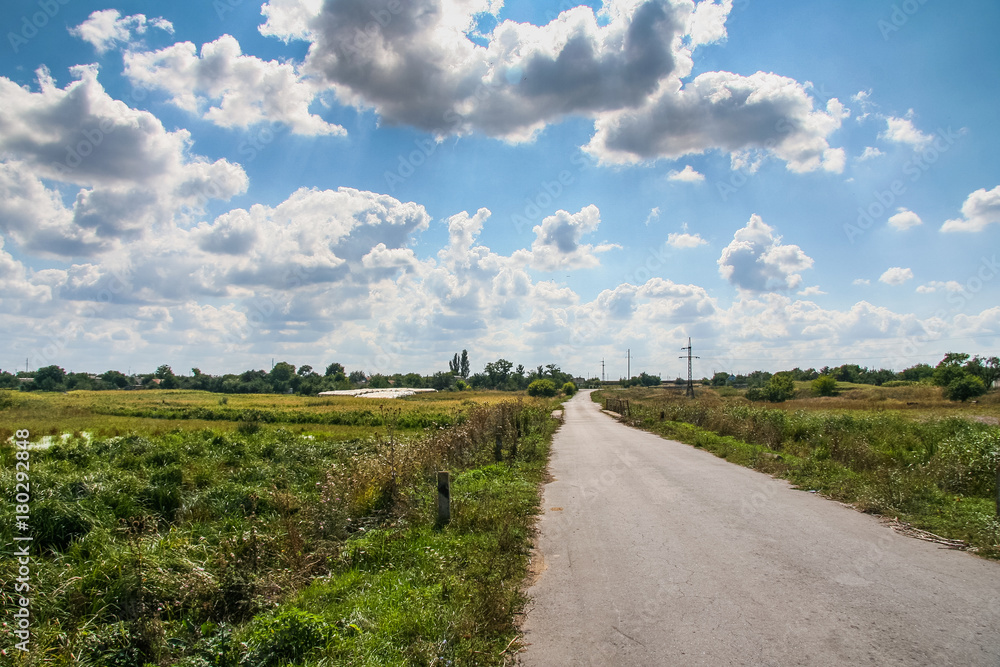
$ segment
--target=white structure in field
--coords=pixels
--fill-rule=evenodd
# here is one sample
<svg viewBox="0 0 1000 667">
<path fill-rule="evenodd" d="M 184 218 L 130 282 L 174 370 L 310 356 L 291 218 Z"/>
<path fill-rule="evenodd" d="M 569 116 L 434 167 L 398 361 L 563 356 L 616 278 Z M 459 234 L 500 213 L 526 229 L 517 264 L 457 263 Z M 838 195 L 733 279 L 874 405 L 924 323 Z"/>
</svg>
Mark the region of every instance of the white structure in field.
<svg viewBox="0 0 1000 667">
<path fill-rule="evenodd" d="M 317 395 L 322 396 L 346 396 L 370 398 L 397 398 L 414 395 L 420 393 L 434 392 L 438 390 L 422 388 L 418 389 L 404 388 L 367 388 L 365 389 L 339 390 L 322 392 Z"/>
</svg>

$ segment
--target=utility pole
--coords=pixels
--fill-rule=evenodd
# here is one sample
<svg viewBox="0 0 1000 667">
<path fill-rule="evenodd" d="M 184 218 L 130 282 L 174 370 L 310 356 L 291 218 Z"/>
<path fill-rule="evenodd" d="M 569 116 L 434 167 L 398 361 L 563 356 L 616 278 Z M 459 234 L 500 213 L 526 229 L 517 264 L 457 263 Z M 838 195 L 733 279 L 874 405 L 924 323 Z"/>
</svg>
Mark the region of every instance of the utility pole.
<svg viewBox="0 0 1000 667">
<path fill-rule="evenodd" d="M 601 379 L 603 383 L 605 380 L 605 360 L 602 358 L 601 364 L 602 366 Z"/>
<path fill-rule="evenodd" d="M 688 373 L 686 391 L 686 396 L 693 398 L 695 395 L 693 382 L 692 359 L 699 358 L 701 357 L 692 356 L 693 346 L 692 348 L 691 339 L 689 336 L 688 346 L 681 349 L 687 351 L 688 369 Z M 684 358 L 684 355 L 678 358 Z"/>
<path fill-rule="evenodd" d="M 627 349 L 627 375 L 626 379 L 629 380 L 631 379 L 630 366 L 630 349 L 631 348 Z"/>
</svg>

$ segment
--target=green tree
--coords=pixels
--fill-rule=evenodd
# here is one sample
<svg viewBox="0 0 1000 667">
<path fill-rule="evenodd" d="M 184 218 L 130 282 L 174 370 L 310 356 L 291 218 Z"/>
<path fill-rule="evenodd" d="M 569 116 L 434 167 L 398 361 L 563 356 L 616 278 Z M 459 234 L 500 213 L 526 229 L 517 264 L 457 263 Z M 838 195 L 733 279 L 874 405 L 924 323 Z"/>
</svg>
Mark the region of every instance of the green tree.
<svg viewBox="0 0 1000 667">
<path fill-rule="evenodd" d="M 102 380 L 113 388 L 121 389 L 129 385 L 130 381 L 124 374 L 116 370 L 108 370 L 100 376 Z"/>
<path fill-rule="evenodd" d="M 325 373 L 325 377 L 332 377 L 335 382 L 347 379 L 344 367 L 339 363 L 334 362 L 327 366 Z"/>
<path fill-rule="evenodd" d="M 954 380 L 944 389 L 944 396 L 950 400 L 955 401 L 963 401 L 980 396 L 986 393 L 987 388 L 984 382 L 979 378 L 973 375 L 967 374 Z"/>
<path fill-rule="evenodd" d="M 459 375 L 464 379 L 468 379 L 470 372 L 470 363 L 468 353 L 466 349 L 463 349 L 461 355 L 459 366 Z"/>
<path fill-rule="evenodd" d="M 486 363 L 485 372 L 488 377 L 489 387 L 493 389 L 505 389 L 509 379 L 513 366 L 512 362 L 502 358 L 494 362 Z"/>
<path fill-rule="evenodd" d="M 448 361 L 449 368 L 449 372 L 455 375 L 459 375 L 460 371 L 460 355 L 456 352 L 452 360 Z"/>
<path fill-rule="evenodd" d="M 826 375 L 822 375 L 812 381 L 811 388 L 813 393 L 818 396 L 834 396 L 837 392 L 837 382 L 833 377 Z"/>
<path fill-rule="evenodd" d="M 575 384 L 571 382 L 566 382 L 562 387 L 563 393 L 568 396 L 573 396 L 577 392 L 577 388 Z"/>
<path fill-rule="evenodd" d="M 40 368 L 34 373 L 34 383 L 36 388 L 43 391 L 64 391 L 63 383 L 66 377 L 66 373 L 64 369 L 55 365 L 52 365 Z"/>
<path fill-rule="evenodd" d="M 763 388 L 754 387 L 748 390 L 745 397 L 754 401 L 783 402 L 795 396 L 795 386 L 791 376 L 785 373 L 778 373 L 771 377 Z"/>
<path fill-rule="evenodd" d="M 527 392 L 529 396 L 537 396 L 550 397 L 555 396 L 557 391 L 555 383 L 548 379 L 538 379 L 540 380 L 535 380 L 528 385 Z"/>
<path fill-rule="evenodd" d="M 711 385 L 715 387 L 719 387 L 724 386 L 727 384 L 729 376 L 729 372 L 716 372 L 711 379 Z"/>
<path fill-rule="evenodd" d="M 351 372 L 348 378 L 352 384 L 361 384 L 367 382 L 367 376 L 364 371 L 358 370 Z"/>
<path fill-rule="evenodd" d="M 963 366 L 969 358 L 969 354 L 959 353 L 953 353 L 949 352 L 935 368 L 932 378 L 933 384 L 943 387 L 947 387 L 957 380 L 962 378 L 967 375 L 967 371 Z"/>
</svg>

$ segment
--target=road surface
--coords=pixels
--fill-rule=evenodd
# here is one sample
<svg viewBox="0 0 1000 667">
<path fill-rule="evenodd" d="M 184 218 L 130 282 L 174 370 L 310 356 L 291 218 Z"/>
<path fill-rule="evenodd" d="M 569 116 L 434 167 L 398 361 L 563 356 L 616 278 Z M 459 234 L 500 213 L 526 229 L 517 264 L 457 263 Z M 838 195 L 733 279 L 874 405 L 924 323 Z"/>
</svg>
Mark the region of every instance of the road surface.
<svg viewBox="0 0 1000 667">
<path fill-rule="evenodd" d="M 582 392 L 566 404 L 565 422 L 554 438 L 550 471 L 554 479 L 546 486 L 538 544 L 540 573 L 528 592 L 531 599 L 523 628 L 527 647 L 519 657 L 525 666 L 730 665 L 979 665 L 1000 666 L 1000 564 L 897 534 L 874 518 L 694 448 L 618 424 Z"/>
</svg>

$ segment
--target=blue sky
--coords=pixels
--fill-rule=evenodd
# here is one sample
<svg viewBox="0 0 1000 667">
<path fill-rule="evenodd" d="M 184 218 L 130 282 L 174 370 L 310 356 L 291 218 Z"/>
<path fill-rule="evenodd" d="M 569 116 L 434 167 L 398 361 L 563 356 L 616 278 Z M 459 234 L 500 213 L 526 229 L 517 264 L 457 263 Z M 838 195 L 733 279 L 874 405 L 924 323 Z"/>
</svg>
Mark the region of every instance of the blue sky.
<svg viewBox="0 0 1000 667">
<path fill-rule="evenodd" d="M 937 361 L 950 350 L 996 355 L 1000 322 L 997 240 L 1000 236 L 1000 132 L 995 121 L 1000 87 L 1000 6 L 989 2 L 801 2 L 634 0 L 584 4 L 489 0 L 317 0 L 99 3 L 14 1 L 2 19 L 0 87 L 0 302 L 5 370 L 56 364 L 75 370 L 151 370 L 162 363 L 216 373 L 268 367 L 272 359 L 321 367 L 333 361 L 369 372 L 441 371 L 454 352 L 468 348 L 475 370 L 500 356 L 529 367 L 553 362 L 579 375 L 624 376 L 627 348 L 634 369 L 676 377 L 684 372 L 680 348 L 693 338 L 699 374 L 859 363 L 896 369 Z"/>
</svg>

